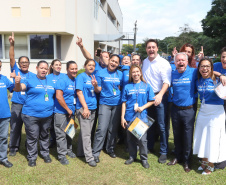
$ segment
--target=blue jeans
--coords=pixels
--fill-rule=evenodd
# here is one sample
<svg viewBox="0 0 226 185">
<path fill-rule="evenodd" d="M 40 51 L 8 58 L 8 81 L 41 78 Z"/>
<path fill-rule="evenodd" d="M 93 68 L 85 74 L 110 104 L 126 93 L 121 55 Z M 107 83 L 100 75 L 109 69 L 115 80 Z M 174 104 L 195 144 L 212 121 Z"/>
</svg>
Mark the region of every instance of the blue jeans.
<svg viewBox="0 0 226 185">
<path fill-rule="evenodd" d="M 0 121 L 0 161 L 5 161 L 9 158 L 7 158 L 8 140 L 8 134 L 9 124 L 10 118 L 1 118 Z"/>
<path fill-rule="evenodd" d="M 148 131 L 147 133 L 148 147 L 149 150 L 152 150 L 154 147 L 155 142 L 156 138 L 156 133 L 157 135 L 159 132 L 160 137 L 160 154 L 164 154 L 166 155 L 168 151 L 168 142 L 169 132 L 169 128 L 167 120 L 167 113 L 168 115 L 167 109 L 168 99 L 168 95 L 165 93 L 162 99 L 162 101 L 158 106 L 154 106 L 154 105 L 149 108 L 148 109 L 148 116 L 149 116 L 156 120 L 155 121 L 154 123 Z"/>
</svg>

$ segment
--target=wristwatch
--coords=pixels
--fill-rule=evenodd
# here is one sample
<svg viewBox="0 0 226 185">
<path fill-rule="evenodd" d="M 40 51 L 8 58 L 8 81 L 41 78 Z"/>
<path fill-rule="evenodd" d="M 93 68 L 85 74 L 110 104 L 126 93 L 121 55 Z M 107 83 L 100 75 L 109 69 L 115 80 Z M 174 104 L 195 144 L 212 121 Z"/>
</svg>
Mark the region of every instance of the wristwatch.
<svg viewBox="0 0 226 185">
<path fill-rule="evenodd" d="M 221 78 L 219 77 L 224 76 L 226 75 L 222 74 L 218 77 Z"/>
</svg>

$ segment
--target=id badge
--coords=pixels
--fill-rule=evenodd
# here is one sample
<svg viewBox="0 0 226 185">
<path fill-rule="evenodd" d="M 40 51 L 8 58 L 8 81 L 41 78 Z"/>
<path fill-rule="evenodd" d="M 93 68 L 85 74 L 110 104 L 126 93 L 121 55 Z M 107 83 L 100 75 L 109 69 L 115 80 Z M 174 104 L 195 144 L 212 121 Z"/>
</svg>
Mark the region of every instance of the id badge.
<svg viewBox="0 0 226 185">
<path fill-rule="evenodd" d="M 91 89 L 92 96 L 95 96 L 94 91 L 95 90 Z"/>
<path fill-rule="evenodd" d="M 202 103 L 204 106 L 205 102 L 205 99 L 203 98 Z"/>
<path fill-rule="evenodd" d="M 49 99 L 48 94 L 45 94 L 45 101 L 49 101 Z"/>
<path fill-rule="evenodd" d="M 25 95 L 25 92 L 23 91 L 21 91 L 21 95 Z"/>
<path fill-rule="evenodd" d="M 74 96 L 74 104 L 76 104 L 76 98 Z"/>
<path fill-rule="evenodd" d="M 138 103 L 135 103 L 134 105 L 134 109 L 135 111 L 138 107 Z"/>
<path fill-rule="evenodd" d="M 113 89 L 113 94 L 116 95 L 116 89 Z"/>
</svg>

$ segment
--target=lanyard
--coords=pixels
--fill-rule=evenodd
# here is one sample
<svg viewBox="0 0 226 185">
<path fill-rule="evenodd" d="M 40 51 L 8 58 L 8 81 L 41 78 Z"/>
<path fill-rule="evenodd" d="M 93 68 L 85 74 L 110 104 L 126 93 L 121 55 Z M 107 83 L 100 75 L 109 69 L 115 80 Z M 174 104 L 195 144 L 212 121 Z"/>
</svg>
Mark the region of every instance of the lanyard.
<svg viewBox="0 0 226 185">
<path fill-rule="evenodd" d="M 44 86 L 40 79 L 37 77 L 39 81 L 45 90 L 46 94 L 47 94 L 47 79 L 45 77 L 46 86 Z"/>
<path fill-rule="evenodd" d="M 141 85 L 142 85 L 140 81 L 138 91 L 135 86 L 137 85 L 133 83 L 133 86 L 135 90 L 136 96 L 136 102 L 137 104 L 138 97 L 140 90 Z"/>
<path fill-rule="evenodd" d="M 115 72 L 114 72 L 113 85 L 113 89 L 115 89 Z M 107 70 L 111 78 L 112 80 L 112 77 L 109 71 Z"/>
<path fill-rule="evenodd" d="M 207 89 L 210 79 L 209 78 L 207 82 L 202 82 L 202 85 L 203 97 L 202 99 L 206 99 L 204 97 L 206 89 Z"/>
<path fill-rule="evenodd" d="M 73 91 L 75 91 L 75 79 L 73 77 L 74 81 L 71 79 L 70 80 L 71 86 L 72 84 Z"/>
<path fill-rule="evenodd" d="M 57 81 L 59 80 L 60 77 L 60 73 L 59 75 L 54 75 L 53 73 L 54 81 L 58 82 Z M 56 81 L 56 76 L 58 77 Z"/>
</svg>

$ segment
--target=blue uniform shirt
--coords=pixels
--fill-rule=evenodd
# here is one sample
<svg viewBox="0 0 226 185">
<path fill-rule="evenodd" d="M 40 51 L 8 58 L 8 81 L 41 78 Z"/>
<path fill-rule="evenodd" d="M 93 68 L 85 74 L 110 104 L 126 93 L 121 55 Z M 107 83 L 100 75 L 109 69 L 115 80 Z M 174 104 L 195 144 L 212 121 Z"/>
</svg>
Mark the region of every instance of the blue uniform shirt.
<svg viewBox="0 0 226 185">
<path fill-rule="evenodd" d="M 123 74 L 122 85 L 124 89 L 125 86 L 126 85 L 129 83 L 129 74 L 130 66 L 125 66 L 127 67 L 123 67 L 124 69 Z"/>
<path fill-rule="evenodd" d="M 94 75 L 99 71 L 103 69 L 104 69 L 96 60 L 95 62 L 95 69 L 93 73 Z"/>
<path fill-rule="evenodd" d="M 218 63 L 214 63 L 213 66 L 214 67 L 213 70 L 221 73 L 222 74 L 226 75 L 226 69 L 223 69 L 222 64 L 221 62 L 216 62 Z"/>
<path fill-rule="evenodd" d="M 172 71 L 172 77 L 173 95 L 173 103 L 178 106 L 189 106 L 194 104 L 196 100 L 195 97 L 196 86 L 197 74 L 197 69 L 193 68 L 187 67 L 184 73 L 178 73 L 178 70 Z"/>
<path fill-rule="evenodd" d="M 67 76 L 69 75 L 65 75 L 59 79 L 56 84 L 55 87 L 56 90 L 62 90 L 63 92 L 63 97 L 68 107 L 73 113 L 74 116 L 75 110 L 75 103 L 74 105 L 75 91 L 76 82 L 75 78 L 73 79 L 71 79 Z M 54 113 L 67 114 L 67 111 L 61 106 L 56 98 L 55 97 L 54 106 Z"/>
<path fill-rule="evenodd" d="M 55 75 L 52 73 L 48 75 L 48 78 L 52 80 L 52 81 L 56 86 L 57 81 L 62 78 L 67 74 L 63 73 L 58 74 L 60 75 Z"/>
<path fill-rule="evenodd" d="M 124 89 L 123 92 L 122 98 L 122 102 L 126 102 L 126 106 L 125 119 L 126 121 L 130 121 L 135 115 L 136 113 L 134 110 L 134 105 L 136 102 L 137 101 L 139 107 L 140 107 L 144 105 L 148 102 L 150 101 L 154 101 L 154 93 L 150 85 L 141 81 L 140 83 L 135 83 L 137 84 L 131 83 L 127 84 Z M 145 108 L 142 113 L 146 115 L 147 115 L 147 111 Z"/>
<path fill-rule="evenodd" d="M 23 82 L 26 86 L 27 98 L 22 109 L 22 113 L 29 116 L 36 117 L 40 117 L 42 118 L 51 116 L 53 114 L 54 104 L 54 95 L 55 93 L 54 84 L 50 78 L 46 77 L 47 78 L 43 80 L 39 79 L 36 75 L 32 78 L 27 79 Z M 45 98 L 46 92 L 47 91 L 49 101 L 45 101 Z"/>
<path fill-rule="evenodd" d="M 203 102 L 203 98 L 205 103 L 205 104 L 222 105 L 224 104 L 224 100 L 219 98 L 216 94 L 214 90 L 214 86 L 215 87 L 212 79 L 210 78 L 206 79 L 200 78 L 202 79 L 197 80 L 196 84 L 198 91 L 198 92 L 200 96 L 200 101 Z"/>
<path fill-rule="evenodd" d="M 87 105 L 89 110 L 95 110 L 97 107 L 97 102 L 96 95 L 94 91 L 94 88 L 91 82 L 92 80 L 90 76 L 88 76 L 85 72 L 80 74 L 79 74 L 76 79 L 76 89 L 77 89 L 82 91 Z M 76 109 L 80 109 L 82 106 L 80 102 L 78 96 L 77 99 Z M 92 92 L 93 90 L 93 94 Z"/>
<path fill-rule="evenodd" d="M 24 104 L 25 101 L 27 96 L 26 93 L 27 92 L 13 92 L 13 95 L 11 101 L 18 104 Z M 17 76 L 19 71 L 20 73 L 21 79 L 22 81 L 27 79 L 28 78 L 36 76 L 35 74 L 31 72 L 25 73 L 22 72 L 18 67 L 16 63 L 16 61 L 14 65 L 12 69 L 11 67 L 11 73 L 12 71 L 13 73 L 14 69 Z M 13 80 L 15 84 L 15 79 L 13 79 Z"/>
<path fill-rule="evenodd" d="M 100 99 L 99 104 L 101 104 L 113 106 L 120 105 L 121 103 L 121 91 L 119 90 L 119 86 L 123 87 L 122 86 L 122 72 L 121 72 L 117 70 L 113 72 L 108 71 L 108 70 L 109 69 L 105 68 L 101 70 L 96 74 L 96 78 L 99 87 L 102 87 L 102 89 L 100 93 Z M 116 94 L 113 93 L 114 89 Z"/>
<path fill-rule="evenodd" d="M 10 109 L 8 101 L 7 89 L 11 92 L 13 91 L 14 85 L 6 76 L 0 74 L 0 96 L 1 94 L 0 103 L 0 119 L 4 118 L 8 118 L 11 117 Z"/>
</svg>

